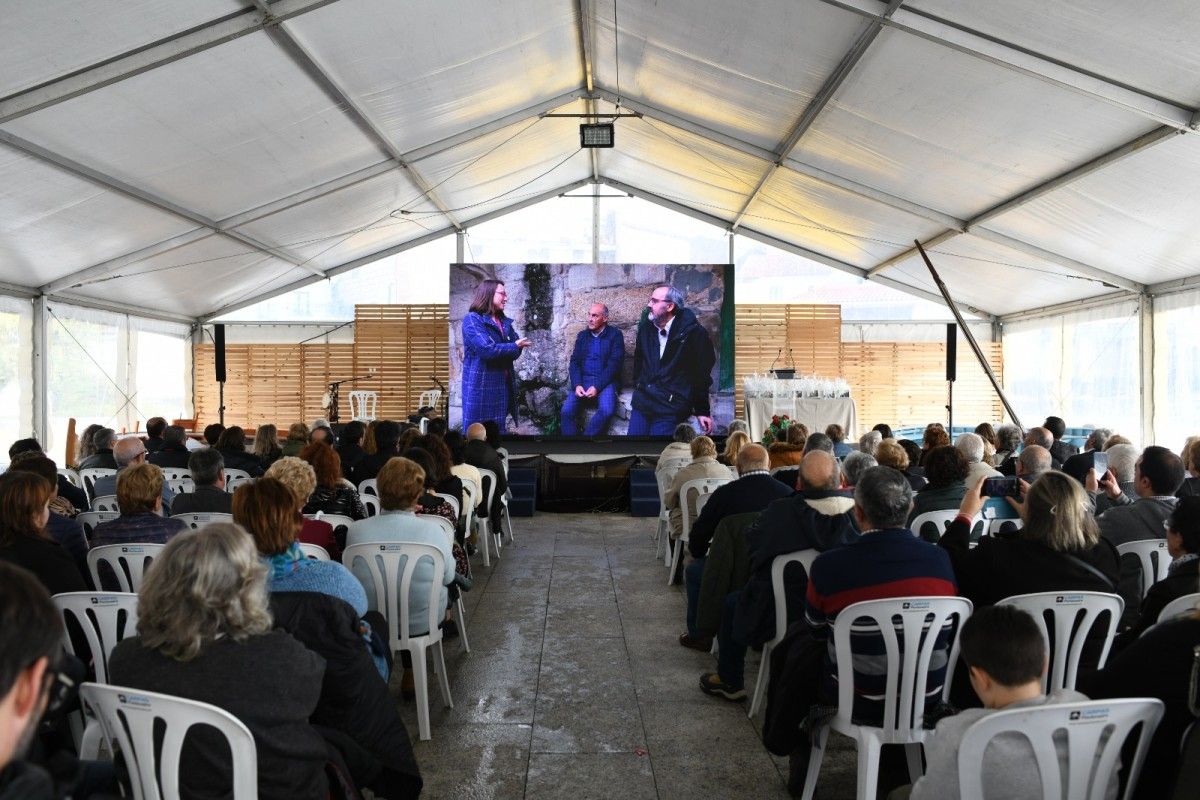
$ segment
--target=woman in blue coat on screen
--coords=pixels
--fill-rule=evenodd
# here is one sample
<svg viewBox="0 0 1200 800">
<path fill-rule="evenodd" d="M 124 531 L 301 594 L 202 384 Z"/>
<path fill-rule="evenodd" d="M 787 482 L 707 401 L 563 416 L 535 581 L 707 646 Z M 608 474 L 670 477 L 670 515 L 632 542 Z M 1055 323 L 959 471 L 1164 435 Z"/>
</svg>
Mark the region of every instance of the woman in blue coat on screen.
<svg viewBox="0 0 1200 800">
<path fill-rule="evenodd" d="M 495 421 L 503 431 L 506 426 L 506 418 L 511 413 L 516 420 L 514 361 L 531 342 L 528 338 L 519 337 L 514 330 L 512 320 L 505 316 L 504 311 L 507 301 L 507 293 L 503 282 L 486 278 L 477 288 L 462 323 L 463 358 L 462 383 L 463 429 L 476 422 Z"/>
</svg>

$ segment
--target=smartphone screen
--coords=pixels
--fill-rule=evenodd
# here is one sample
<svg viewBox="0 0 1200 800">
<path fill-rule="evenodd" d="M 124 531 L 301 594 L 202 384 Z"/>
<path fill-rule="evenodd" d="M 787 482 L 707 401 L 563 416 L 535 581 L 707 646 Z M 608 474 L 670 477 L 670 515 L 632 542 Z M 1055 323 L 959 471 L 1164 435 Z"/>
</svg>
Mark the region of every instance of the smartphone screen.
<svg viewBox="0 0 1200 800">
<path fill-rule="evenodd" d="M 1093 466 L 1098 480 L 1103 477 L 1108 468 L 1107 454 L 1102 452 L 1093 452 Z"/>
<path fill-rule="evenodd" d="M 994 477 L 985 479 L 982 488 L 982 495 L 990 497 L 1019 497 L 1020 493 L 1020 486 L 1018 477 Z"/>
</svg>

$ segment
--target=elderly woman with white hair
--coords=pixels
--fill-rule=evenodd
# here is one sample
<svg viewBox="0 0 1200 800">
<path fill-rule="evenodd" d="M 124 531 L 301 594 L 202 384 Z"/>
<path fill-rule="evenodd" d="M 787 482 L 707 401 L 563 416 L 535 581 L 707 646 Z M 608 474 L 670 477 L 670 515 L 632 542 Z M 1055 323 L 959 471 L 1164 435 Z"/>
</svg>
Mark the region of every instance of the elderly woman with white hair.
<svg viewBox="0 0 1200 800">
<path fill-rule="evenodd" d="M 325 662 L 282 630 L 273 630 L 266 583 L 267 570 L 246 531 L 232 523 L 220 523 L 175 537 L 152 563 L 139 593 L 137 635 L 118 643 L 109 661 L 112 684 L 209 703 L 230 712 L 246 725 L 255 739 L 258 765 L 258 796 L 267 800 L 295 798 L 325 800 L 329 790 L 324 769 L 328 751 L 322 735 L 308 723 L 321 693 Z M 232 769 L 224 739 L 202 730 L 188 735 L 182 757 L 180 780 L 183 797 L 226 797 L 231 787 Z"/>
</svg>

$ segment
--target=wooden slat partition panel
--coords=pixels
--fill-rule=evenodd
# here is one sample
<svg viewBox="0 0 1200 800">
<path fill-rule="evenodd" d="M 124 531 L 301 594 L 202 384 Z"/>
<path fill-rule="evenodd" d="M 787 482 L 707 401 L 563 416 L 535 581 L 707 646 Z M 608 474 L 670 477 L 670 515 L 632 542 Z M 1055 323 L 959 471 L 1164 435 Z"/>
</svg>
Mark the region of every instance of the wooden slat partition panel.
<svg viewBox="0 0 1200 800">
<path fill-rule="evenodd" d="M 815 374 L 825 377 L 840 376 L 841 308 L 837 305 L 736 305 L 735 365 L 736 399 L 739 416 L 744 414 L 742 380 L 747 374 L 766 373 L 781 351 L 776 367 L 794 366 L 799 374 Z"/>
<path fill-rule="evenodd" d="M 416 410 L 420 392 L 437 387 L 430 378 L 435 377 L 445 385 L 449 383 L 448 347 L 449 307 L 445 304 L 425 305 L 356 305 L 354 357 L 353 375 L 366 374 L 370 368 L 375 370 L 375 377 L 354 384 L 354 388 L 379 392 L 377 416 L 381 418 L 403 419 Z"/>
</svg>

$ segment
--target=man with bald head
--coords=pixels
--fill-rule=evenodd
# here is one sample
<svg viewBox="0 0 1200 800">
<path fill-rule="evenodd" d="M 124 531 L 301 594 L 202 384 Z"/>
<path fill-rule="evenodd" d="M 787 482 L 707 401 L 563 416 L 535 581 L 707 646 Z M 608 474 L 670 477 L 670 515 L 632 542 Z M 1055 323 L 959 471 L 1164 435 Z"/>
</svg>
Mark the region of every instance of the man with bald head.
<svg viewBox="0 0 1200 800">
<path fill-rule="evenodd" d="M 129 436 L 116 441 L 113 447 L 113 456 L 117 465 L 118 473 L 128 467 L 146 463 L 147 457 L 147 450 L 143 442 L 139 437 Z M 117 475 L 100 477 L 94 482 L 93 497 L 99 497 L 116 494 Z M 175 495 L 164 480 L 162 488 L 162 516 L 169 516 L 171 503 Z"/>
<path fill-rule="evenodd" d="M 587 407 L 595 406 L 597 410 L 582 433 L 586 436 L 597 437 L 607 433 L 609 423 L 615 411 L 625 353 L 624 338 L 619 329 L 608 325 L 609 309 L 605 304 L 597 303 L 590 307 L 586 328 L 577 335 L 568 367 L 569 379 L 568 392 L 561 413 L 561 432 L 565 435 L 579 435 L 578 417 Z"/>
<path fill-rule="evenodd" d="M 1054 457 L 1051 447 L 1054 443 L 1054 438 L 1050 431 L 1043 427 L 1033 427 L 1026 432 L 1023 442 L 1025 448 L 1035 446 L 1043 448 L 1051 454 L 1051 469 L 1062 469 L 1062 462 Z M 1014 453 L 1007 458 L 997 469 L 1002 475 L 1009 476 L 1017 475 L 1016 468 L 1019 455 Z"/>
<path fill-rule="evenodd" d="M 759 444 L 748 444 L 739 451 L 736 465 L 739 478 L 716 489 L 706 503 L 689 532 L 689 551 L 693 560 L 684 571 L 688 602 L 687 615 L 687 631 L 678 638 L 683 646 L 707 652 L 711 647 L 713 631 L 698 631 L 696 624 L 696 614 L 709 546 L 719 523 L 732 515 L 763 511 L 772 501 L 791 495 L 792 490 L 772 477 L 769 471 L 769 456 L 766 448 Z"/>
<path fill-rule="evenodd" d="M 732 700 L 744 698 L 744 656 L 748 645 L 760 645 L 774 637 L 774 602 L 770 569 L 776 556 L 806 549 L 826 550 L 858 540 L 859 532 L 851 512 L 854 507 L 854 497 L 840 489 L 841 477 L 838 462 L 832 454 L 823 450 L 812 450 L 801 461 L 797 492 L 769 504 L 746 534 L 750 555 L 750 578 L 744 588 L 727 596 L 720 633 L 718 672 L 705 674 L 701 679 L 701 690 Z M 801 565 L 791 565 L 784 573 L 789 622 L 802 618 L 807 578 Z"/>
<path fill-rule="evenodd" d="M 467 427 L 464 451 L 464 462 L 477 468 L 490 470 L 497 475 L 497 485 L 493 495 L 493 501 L 487 515 L 494 525 L 499 523 L 501 502 L 507 489 L 507 479 L 503 462 L 499 454 L 486 440 L 487 432 L 482 423 L 473 423 Z"/>
</svg>

